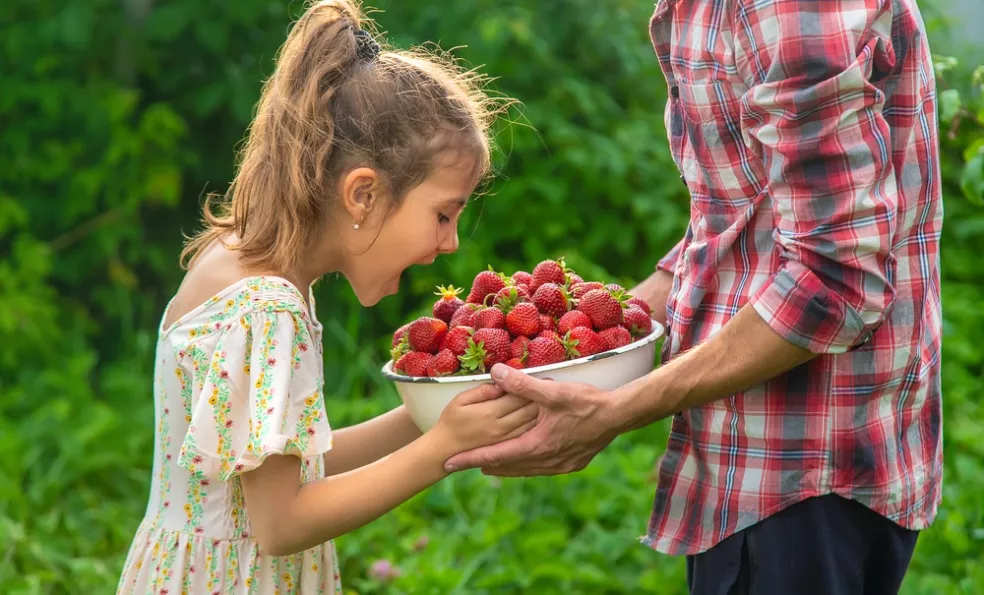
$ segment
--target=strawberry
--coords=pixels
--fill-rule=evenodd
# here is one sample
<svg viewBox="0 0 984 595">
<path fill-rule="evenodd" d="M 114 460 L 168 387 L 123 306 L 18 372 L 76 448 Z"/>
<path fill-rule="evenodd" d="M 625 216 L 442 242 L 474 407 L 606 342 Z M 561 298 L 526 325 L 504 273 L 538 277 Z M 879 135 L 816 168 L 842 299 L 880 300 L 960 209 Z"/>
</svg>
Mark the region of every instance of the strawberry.
<svg viewBox="0 0 984 595">
<path fill-rule="evenodd" d="M 396 370 L 408 376 L 427 376 L 427 368 L 434 357 L 432 354 L 423 352 L 411 351 L 400 358 L 394 366 Z"/>
<path fill-rule="evenodd" d="M 445 349 L 440 351 L 437 355 L 433 357 L 426 370 L 427 376 L 434 377 L 445 376 L 453 374 L 459 370 L 460 364 L 457 356 L 451 350 Z"/>
<path fill-rule="evenodd" d="M 407 330 L 411 323 L 407 323 L 399 328 L 394 334 L 393 337 L 392 348 L 390 352 L 392 360 L 396 362 L 404 355 L 410 351 L 410 348 L 407 336 Z"/>
<path fill-rule="evenodd" d="M 441 346 L 441 350 L 450 350 L 456 356 L 460 356 L 464 354 L 468 346 L 468 339 L 474 334 L 474 329 L 469 326 L 458 326 L 450 329 L 447 333 Z"/>
<path fill-rule="evenodd" d="M 426 353 L 436 354 L 448 330 L 447 324 L 443 321 L 435 318 L 427 317 L 422 317 L 412 322 L 407 331 L 410 346 L 413 351 L 428 352 Z"/>
<path fill-rule="evenodd" d="M 593 327 L 599 331 L 620 324 L 623 319 L 623 309 L 620 300 L 606 289 L 594 289 L 584 294 L 578 305 L 578 309 L 584 312 L 591 320 Z"/>
<path fill-rule="evenodd" d="M 506 316 L 499 308 L 489 307 L 476 312 L 473 322 L 473 325 L 476 330 L 484 328 L 493 328 L 504 329 L 506 326 Z"/>
<path fill-rule="evenodd" d="M 448 287 L 438 286 L 438 290 L 435 294 L 441 296 L 434 304 L 432 310 L 433 317 L 437 318 L 449 324 L 454 314 L 465 302 L 458 297 L 462 290 L 449 285 Z"/>
<path fill-rule="evenodd" d="M 516 286 L 506 286 L 495 294 L 492 305 L 502 310 L 503 312 L 508 314 L 511 309 L 520 303 L 530 301 L 530 296 L 527 290 Z"/>
<path fill-rule="evenodd" d="M 537 335 L 541 329 L 539 312 L 534 304 L 527 302 L 523 302 L 514 307 L 505 318 L 506 328 L 512 336 L 523 336 L 532 337 Z"/>
<path fill-rule="evenodd" d="M 548 338 L 558 340 L 560 339 L 560 335 L 556 331 L 552 330 L 543 330 L 536 338 Z"/>
<path fill-rule="evenodd" d="M 516 271 L 511 277 L 515 285 L 519 285 L 524 284 L 528 287 L 532 281 L 532 275 L 525 271 Z"/>
<path fill-rule="evenodd" d="M 475 304 L 467 304 L 457 310 L 453 316 L 449 325 L 452 328 L 459 326 L 465 326 L 474 327 L 474 317 L 477 312 L 485 307 Z"/>
<path fill-rule="evenodd" d="M 600 337 L 604 340 L 609 350 L 627 345 L 632 342 L 632 335 L 624 326 L 615 326 L 603 330 L 598 333 Z"/>
<path fill-rule="evenodd" d="M 579 299 L 587 292 L 593 289 L 603 289 L 604 285 L 599 282 L 581 282 L 583 283 L 571 284 L 571 291 L 574 298 Z"/>
<path fill-rule="evenodd" d="M 578 353 L 575 357 L 584 357 L 597 354 L 608 350 L 607 344 L 601 336 L 589 327 L 583 326 L 579 326 L 569 331 L 565 337 L 570 340 L 572 348 Z"/>
<path fill-rule="evenodd" d="M 545 260 L 536 265 L 532 273 L 529 285 L 530 289 L 535 292 L 541 285 L 548 282 L 556 284 L 560 286 L 564 285 L 566 281 L 565 275 L 566 267 L 563 258 L 556 260 Z"/>
<path fill-rule="evenodd" d="M 635 305 L 642 309 L 650 317 L 652 313 L 652 308 L 646 301 L 641 298 L 637 297 L 632 297 L 627 300 L 626 305 Z"/>
<path fill-rule="evenodd" d="M 505 366 L 506 365 L 515 369 L 524 369 L 525 365 L 523 361 L 517 358 L 511 358 L 505 362 Z"/>
<path fill-rule="evenodd" d="M 564 334 L 576 327 L 581 326 L 592 328 L 592 323 L 589 317 L 583 311 L 577 310 L 573 310 L 564 314 L 559 320 L 557 325 L 557 329 L 560 334 Z"/>
<path fill-rule="evenodd" d="M 516 283 L 516 288 L 521 290 L 525 292 L 527 296 L 531 296 L 531 293 L 530 289 L 529 284 L 525 283 Z"/>
<path fill-rule="evenodd" d="M 470 292 L 467 298 L 467 303 L 475 303 L 480 304 L 484 303 L 486 297 L 490 294 L 495 294 L 506 285 L 505 278 L 503 274 L 494 271 L 490 265 L 488 270 L 480 272 L 474 279 Z"/>
<path fill-rule="evenodd" d="M 477 330 L 469 340 L 469 345 L 467 351 L 461 358 L 462 367 L 467 370 L 484 373 L 493 365 L 510 359 L 511 351 L 511 345 L 508 332 L 504 329 L 485 328 Z"/>
<path fill-rule="evenodd" d="M 551 316 L 544 314 L 540 314 L 540 322 L 542 330 L 556 330 L 557 326 L 557 321 Z"/>
<path fill-rule="evenodd" d="M 652 330 L 652 322 L 650 316 L 638 306 L 633 305 L 624 310 L 624 319 L 623 326 L 627 328 L 633 336 L 641 336 L 648 335 Z"/>
<path fill-rule="evenodd" d="M 518 359 L 521 361 L 525 362 L 528 354 L 528 346 L 531 340 L 528 336 L 519 336 L 512 341 L 511 346 L 511 354 L 512 358 Z"/>
<path fill-rule="evenodd" d="M 537 288 L 533 296 L 533 302 L 541 313 L 559 318 L 571 309 L 570 295 L 562 286 L 552 282 L 545 282 Z"/>
<path fill-rule="evenodd" d="M 619 291 L 624 293 L 625 289 L 621 285 L 614 283 L 605 284 L 605 288 L 609 290 L 610 292 L 614 293 Z"/>
<path fill-rule="evenodd" d="M 396 347 L 400 343 L 404 337 L 406 332 L 410 325 L 410 323 L 407 323 L 397 329 L 394 333 L 392 343 L 392 347 Z"/>
<path fill-rule="evenodd" d="M 532 368 L 565 361 L 567 357 L 567 353 L 564 346 L 559 339 L 544 337 L 542 336 L 532 340 L 528 346 L 528 357 L 526 363 L 527 367 Z"/>
<path fill-rule="evenodd" d="M 584 280 L 581 276 L 577 274 L 572 271 L 568 271 L 567 274 L 566 282 L 568 286 L 572 286 L 575 284 L 584 282 Z"/>
</svg>

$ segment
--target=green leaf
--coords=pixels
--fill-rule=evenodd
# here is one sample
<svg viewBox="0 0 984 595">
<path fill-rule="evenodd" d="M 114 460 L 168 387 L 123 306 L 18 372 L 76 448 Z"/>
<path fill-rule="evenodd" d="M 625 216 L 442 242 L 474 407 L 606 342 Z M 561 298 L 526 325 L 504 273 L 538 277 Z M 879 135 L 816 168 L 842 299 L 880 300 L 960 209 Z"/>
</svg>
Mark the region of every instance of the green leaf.
<svg viewBox="0 0 984 595">
<path fill-rule="evenodd" d="M 955 89 L 948 89 L 940 93 L 940 121 L 950 123 L 959 111 L 962 103 L 959 91 Z"/>
</svg>

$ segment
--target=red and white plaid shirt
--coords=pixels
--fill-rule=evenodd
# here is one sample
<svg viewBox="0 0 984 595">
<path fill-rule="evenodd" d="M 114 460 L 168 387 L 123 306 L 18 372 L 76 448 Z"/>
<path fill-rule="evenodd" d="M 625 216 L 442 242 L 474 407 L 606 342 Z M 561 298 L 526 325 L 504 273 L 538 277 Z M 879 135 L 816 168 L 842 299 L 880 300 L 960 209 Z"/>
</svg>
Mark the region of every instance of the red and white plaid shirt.
<svg viewBox="0 0 984 595">
<path fill-rule="evenodd" d="M 762 519 L 808 497 L 834 493 L 858 501 L 907 528 L 923 529 L 934 519 L 941 496 L 942 462 L 940 363 L 941 331 L 939 253 L 942 213 L 934 69 L 916 0 L 660 0 L 650 25 L 651 38 L 671 92 L 665 115 L 672 153 L 691 193 L 691 220 L 684 238 L 658 265 L 674 274 L 663 357 L 668 359 L 710 338 L 748 304 L 781 336 L 822 356 L 765 384 L 674 416 L 667 450 L 660 464 L 654 509 L 645 543 L 666 554 L 696 554 Z"/>
</svg>

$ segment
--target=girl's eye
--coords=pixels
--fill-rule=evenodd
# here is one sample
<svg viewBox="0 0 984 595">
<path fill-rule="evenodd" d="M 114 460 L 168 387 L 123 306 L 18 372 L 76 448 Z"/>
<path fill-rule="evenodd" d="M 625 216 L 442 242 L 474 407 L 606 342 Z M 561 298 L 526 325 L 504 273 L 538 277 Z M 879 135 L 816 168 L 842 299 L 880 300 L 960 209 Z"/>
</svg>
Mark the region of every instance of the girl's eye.
<svg viewBox="0 0 984 595">
<path fill-rule="evenodd" d="M 438 219 L 440 223 L 445 223 L 450 222 L 450 219 L 445 215 L 441 213 L 438 214 Z"/>
</svg>

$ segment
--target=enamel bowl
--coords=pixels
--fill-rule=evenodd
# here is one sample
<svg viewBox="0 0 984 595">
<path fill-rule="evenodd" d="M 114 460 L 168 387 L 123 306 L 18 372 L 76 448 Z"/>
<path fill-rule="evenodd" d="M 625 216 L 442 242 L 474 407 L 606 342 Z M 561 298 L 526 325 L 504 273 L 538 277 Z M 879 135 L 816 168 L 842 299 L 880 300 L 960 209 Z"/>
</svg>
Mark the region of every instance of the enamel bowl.
<svg viewBox="0 0 984 595">
<path fill-rule="evenodd" d="M 664 334 L 664 327 L 654 320 L 652 333 L 625 346 L 595 355 L 544 366 L 520 370 L 537 378 L 548 378 L 562 382 L 585 383 L 607 391 L 617 388 L 651 372 L 658 363 L 657 342 Z M 447 404 L 461 392 L 491 382 L 491 374 L 441 377 L 411 377 L 395 373 L 391 359 L 382 369 L 382 374 L 395 383 L 397 390 L 411 417 L 420 430 L 426 432 L 435 425 Z"/>
</svg>

